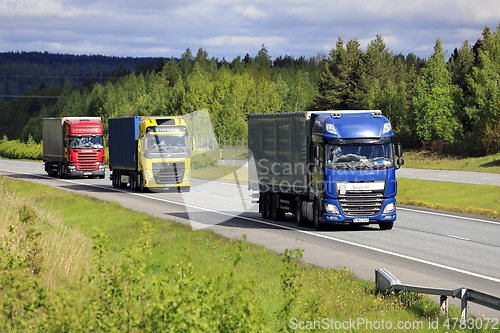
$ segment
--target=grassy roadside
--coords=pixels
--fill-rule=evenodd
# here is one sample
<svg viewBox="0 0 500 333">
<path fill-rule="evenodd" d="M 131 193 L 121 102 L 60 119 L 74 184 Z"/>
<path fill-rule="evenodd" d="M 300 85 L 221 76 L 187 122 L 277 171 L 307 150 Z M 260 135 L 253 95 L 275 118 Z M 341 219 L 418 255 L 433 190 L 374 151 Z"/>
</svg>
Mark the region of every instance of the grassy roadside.
<svg viewBox="0 0 500 333">
<path fill-rule="evenodd" d="M 410 168 L 446 170 L 495 173 L 500 173 L 500 153 L 495 154 L 483 157 L 476 157 L 462 158 L 455 156 L 440 155 L 435 153 L 431 153 L 419 150 L 410 150 L 404 152 L 405 167 Z"/>
<path fill-rule="evenodd" d="M 398 178 L 398 189 L 397 202 L 400 204 L 466 214 L 495 218 L 500 218 L 500 186 L 463 184 L 448 182 L 436 182 L 402 178 Z"/>
<path fill-rule="evenodd" d="M 355 320 L 357 331 L 372 332 L 381 330 L 366 326 L 368 322 L 379 324 L 383 321 L 395 326 L 400 322 L 410 326 L 406 331 L 447 331 L 437 305 L 426 297 L 414 294 L 383 295 L 376 292 L 374 283 L 357 279 L 352 272 L 345 268 L 327 269 L 297 261 L 301 253 L 275 253 L 255 244 L 230 240 L 204 230 L 193 231 L 187 226 L 132 211 L 112 202 L 106 202 L 23 181 L 0 178 L 0 195 L 3 205 L 0 215 L 2 243 L 2 278 L 4 289 L 0 288 L 0 328 L 11 331 L 86 331 L 93 324 L 96 331 L 161 331 L 211 331 L 248 332 L 309 331 L 315 321 L 321 321 L 321 331 L 334 331 L 333 326 Z M 26 273 L 25 281 L 38 280 L 37 288 L 25 288 L 23 292 L 31 297 L 20 298 L 13 317 L 6 307 L 11 299 L 7 291 L 17 287 L 4 278 L 13 268 L 5 265 L 6 249 L 17 249 L 20 258 L 38 267 L 39 274 Z M 36 261 L 27 249 L 34 247 L 32 239 L 36 239 L 36 246 L 40 255 Z M 429 328 L 437 319 L 439 323 L 439 329 Z M 451 317 L 459 316 L 458 309 L 452 309 Z M 40 234 L 31 239 L 28 234 Z M 35 231 L 27 232 L 28 225 Z"/>
</svg>

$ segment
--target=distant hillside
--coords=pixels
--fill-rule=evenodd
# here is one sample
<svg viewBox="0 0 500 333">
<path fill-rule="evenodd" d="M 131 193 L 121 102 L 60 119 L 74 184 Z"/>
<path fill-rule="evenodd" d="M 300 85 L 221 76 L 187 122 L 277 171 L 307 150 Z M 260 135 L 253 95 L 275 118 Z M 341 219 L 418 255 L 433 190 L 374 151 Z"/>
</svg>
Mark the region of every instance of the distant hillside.
<svg viewBox="0 0 500 333">
<path fill-rule="evenodd" d="M 14 99 L 6 96 L 17 96 L 25 92 L 42 87 L 52 88 L 57 87 L 62 88 L 67 81 L 72 85 L 89 83 L 90 82 L 101 83 L 108 78 L 110 72 L 119 70 L 124 71 L 134 71 L 154 67 L 158 62 L 159 58 L 145 57 L 141 58 L 123 57 L 114 57 L 98 55 L 84 55 L 54 54 L 46 52 L 2 52 L 0 56 L 0 99 L 7 100 Z"/>
</svg>

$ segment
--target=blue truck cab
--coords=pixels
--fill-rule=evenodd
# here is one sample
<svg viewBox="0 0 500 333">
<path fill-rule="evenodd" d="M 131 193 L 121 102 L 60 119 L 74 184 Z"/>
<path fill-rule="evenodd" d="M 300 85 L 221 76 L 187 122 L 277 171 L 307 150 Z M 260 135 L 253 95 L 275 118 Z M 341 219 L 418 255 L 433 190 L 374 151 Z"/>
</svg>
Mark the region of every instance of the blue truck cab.
<svg viewBox="0 0 500 333">
<path fill-rule="evenodd" d="M 401 145 L 394 142 L 394 136 L 390 122 L 379 110 L 373 111 L 316 111 L 292 113 L 249 115 L 249 146 L 251 158 L 256 166 L 256 177 L 249 177 L 249 189 L 259 190 L 259 210 L 263 217 L 282 221 L 286 213 L 292 213 L 299 227 L 311 221 L 317 230 L 321 230 L 328 224 L 354 224 L 359 225 L 378 224 L 381 229 L 391 229 L 396 219 L 396 200 L 397 188 L 396 171 L 403 163 Z"/>
</svg>

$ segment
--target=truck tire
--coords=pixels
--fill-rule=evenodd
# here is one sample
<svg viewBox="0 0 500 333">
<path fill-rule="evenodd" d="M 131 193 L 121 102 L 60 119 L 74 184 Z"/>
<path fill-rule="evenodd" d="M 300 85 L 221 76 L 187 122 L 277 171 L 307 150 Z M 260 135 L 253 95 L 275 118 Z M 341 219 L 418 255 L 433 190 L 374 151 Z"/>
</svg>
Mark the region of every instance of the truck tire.
<svg viewBox="0 0 500 333">
<path fill-rule="evenodd" d="M 65 164 L 60 164 L 59 172 L 59 176 L 62 180 L 63 179 L 67 178 L 67 172 Z"/>
<path fill-rule="evenodd" d="M 116 170 L 116 187 L 118 188 L 122 188 L 123 186 L 121 180 L 121 172 L 120 170 Z"/>
<path fill-rule="evenodd" d="M 132 172 L 130 176 L 130 185 L 131 189 L 133 192 L 137 191 L 138 184 L 137 183 L 137 176 L 135 172 Z"/>
<path fill-rule="evenodd" d="M 303 227 L 307 225 L 307 221 L 302 215 L 302 199 L 299 197 L 297 197 L 295 201 L 295 208 L 294 213 L 295 211 L 295 221 L 298 227 Z"/>
<path fill-rule="evenodd" d="M 324 225 L 319 219 L 319 212 L 318 203 L 316 202 L 314 202 L 313 207 L 313 222 L 314 226 L 317 231 L 321 231 L 324 230 Z"/>
<path fill-rule="evenodd" d="M 395 221 L 393 221 L 389 222 L 379 223 L 379 228 L 382 230 L 391 230 L 393 228 L 394 222 Z"/>
<path fill-rule="evenodd" d="M 59 162 L 57 165 L 57 169 L 56 174 L 55 176 L 59 178 L 62 178 L 62 166 Z"/>
<path fill-rule="evenodd" d="M 118 174 L 118 180 L 119 188 L 127 188 L 128 183 L 122 182 L 121 177 L 122 174 L 121 171 Z"/>
<path fill-rule="evenodd" d="M 279 221 L 283 221 L 285 217 L 285 211 L 280 208 L 279 194 L 277 193 L 276 193 L 272 195 L 272 208 L 271 210 L 272 220 Z"/>
<path fill-rule="evenodd" d="M 271 219 L 272 205 L 272 193 L 269 192 L 265 194 L 265 208 L 264 206 L 265 211 L 266 219 Z"/>
<path fill-rule="evenodd" d="M 267 219 L 267 213 L 265 208 L 266 194 L 267 193 L 260 192 L 259 197 L 259 212 L 261 213 L 261 217 L 264 219 Z"/>
<path fill-rule="evenodd" d="M 142 172 L 141 171 L 139 178 L 139 184 L 138 188 L 139 192 L 143 193 L 146 192 L 146 188 L 144 187 L 143 176 Z"/>
</svg>

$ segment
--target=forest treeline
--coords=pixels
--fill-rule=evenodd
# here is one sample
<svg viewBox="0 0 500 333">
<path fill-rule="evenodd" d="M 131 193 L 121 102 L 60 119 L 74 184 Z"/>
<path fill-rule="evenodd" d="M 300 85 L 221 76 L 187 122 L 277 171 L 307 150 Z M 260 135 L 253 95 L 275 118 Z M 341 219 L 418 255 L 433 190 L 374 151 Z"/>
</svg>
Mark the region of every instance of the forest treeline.
<svg viewBox="0 0 500 333">
<path fill-rule="evenodd" d="M 149 57 L 114 57 L 98 55 L 86 55 L 54 54 L 47 52 L 0 52 L 0 99 L 10 100 L 28 91 L 41 87 L 63 87 L 67 81 L 73 86 L 78 84 L 89 85 L 93 83 L 102 83 L 120 69 L 129 73 L 135 70 L 141 71 L 144 67 L 149 68 L 156 63 L 157 58 Z"/>
<path fill-rule="evenodd" d="M 0 135 L 6 134 L 9 138 L 27 141 L 30 136 L 36 141 L 41 140 L 41 118 L 46 117 L 71 116 L 101 116 L 107 129 L 107 117 L 139 115 L 171 115 L 184 114 L 204 108 L 208 109 L 216 137 L 247 137 L 246 113 L 290 112 L 308 110 L 379 109 L 391 120 L 396 138 L 406 147 L 419 147 L 467 156 L 496 153 L 500 147 L 500 24 L 496 32 L 486 27 L 474 45 L 466 41 L 449 55 L 443 49 L 441 40 L 437 37 L 433 54 L 427 60 L 412 55 L 395 54 L 389 50 L 381 36 L 377 35 L 364 50 L 356 38 L 346 41 L 339 38 L 335 46 L 328 54 L 310 58 L 286 56 L 280 56 L 272 60 L 264 44 L 255 57 L 238 57 L 230 62 L 208 57 L 206 50 L 200 49 L 194 56 L 189 47 L 180 59 L 157 59 L 156 64 L 150 63 L 131 71 L 119 66 L 102 83 L 74 84 L 67 82 L 62 88 L 42 86 L 24 94 L 31 95 L 56 95 L 60 98 L 21 98 L 0 104 Z"/>
</svg>

